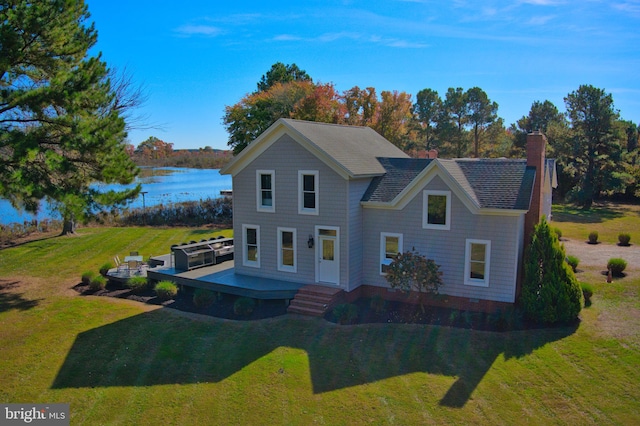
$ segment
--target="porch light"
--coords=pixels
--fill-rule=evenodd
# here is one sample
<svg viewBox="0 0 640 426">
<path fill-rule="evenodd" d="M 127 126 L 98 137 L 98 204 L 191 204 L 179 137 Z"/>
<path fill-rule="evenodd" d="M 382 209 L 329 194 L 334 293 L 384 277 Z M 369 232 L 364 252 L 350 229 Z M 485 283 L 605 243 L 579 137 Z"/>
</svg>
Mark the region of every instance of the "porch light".
<svg viewBox="0 0 640 426">
<path fill-rule="evenodd" d="M 314 240 L 313 235 L 310 234 L 307 243 L 309 248 L 313 248 L 314 246 Z"/>
</svg>

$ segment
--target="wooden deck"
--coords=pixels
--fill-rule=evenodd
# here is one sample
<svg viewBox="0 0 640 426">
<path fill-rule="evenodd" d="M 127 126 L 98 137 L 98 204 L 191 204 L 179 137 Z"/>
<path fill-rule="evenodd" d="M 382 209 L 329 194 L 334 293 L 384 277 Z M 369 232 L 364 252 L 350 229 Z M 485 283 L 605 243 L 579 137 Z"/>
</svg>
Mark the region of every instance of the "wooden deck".
<svg viewBox="0 0 640 426">
<path fill-rule="evenodd" d="M 149 269 L 145 272 L 149 279 L 157 281 L 168 280 L 172 281 L 179 285 L 197 288 L 202 288 L 213 291 L 260 299 L 293 299 L 298 290 L 306 284 L 236 274 L 231 260 L 216 265 L 185 271 L 178 271 L 172 267 L 162 267 Z"/>
</svg>

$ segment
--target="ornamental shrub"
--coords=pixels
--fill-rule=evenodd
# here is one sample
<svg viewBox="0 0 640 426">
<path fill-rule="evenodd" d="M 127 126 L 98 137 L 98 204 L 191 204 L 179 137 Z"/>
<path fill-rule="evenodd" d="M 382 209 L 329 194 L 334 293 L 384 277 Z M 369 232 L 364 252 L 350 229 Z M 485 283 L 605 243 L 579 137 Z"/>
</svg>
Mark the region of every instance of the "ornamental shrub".
<svg viewBox="0 0 640 426">
<path fill-rule="evenodd" d="M 143 292 L 148 289 L 149 285 L 147 278 L 142 276 L 135 276 L 128 279 L 125 284 L 126 287 L 131 289 L 134 294 L 139 294 Z"/>
<path fill-rule="evenodd" d="M 96 276 L 95 272 L 91 271 L 86 271 L 82 274 L 81 279 L 82 284 L 87 285 L 89 285 L 92 279 Z"/>
<path fill-rule="evenodd" d="M 413 248 L 411 251 L 400 253 L 396 256 L 388 267 L 386 278 L 392 288 L 398 288 L 404 291 L 410 291 L 412 288 L 419 292 L 423 292 L 437 294 L 439 287 L 443 285 L 441 277 L 442 273 L 439 270 L 439 266 L 433 260 L 427 259 Z"/>
<path fill-rule="evenodd" d="M 112 263 L 108 262 L 106 262 L 100 267 L 99 271 L 101 275 L 106 276 L 106 275 L 110 269 L 111 269 L 114 267 Z"/>
<path fill-rule="evenodd" d="M 212 305 L 216 301 L 217 297 L 215 292 L 201 288 L 197 288 L 194 292 L 193 299 L 193 304 L 198 308 L 205 308 Z"/>
<path fill-rule="evenodd" d="M 593 231 L 589 234 L 588 239 L 589 244 L 597 244 L 599 235 L 597 231 Z"/>
<path fill-rule="evenodd" d="M 339 304 L 334 307 L 333 311 L 333 315 L 336 320 L 339 324 L 351 324 L 357 319 L 358 315 L 358 309 L 357 305 L 353 304 Z"/>
<path fill-rule="evenodd" d="M 618 236 L 619 244 L 622 246 L 629 246 L 631 235 L 628 233 L 620 233 Z"/>
<path fill-rule="evenodd" d="M 104 289 L 106 286 L 107 281 L 105 277 L 101 275 L 97 275 L 92 278 L 89 284 L 89 288 L 93 291 L 98 291 Z"/>
<path fill-rule="evenodd" d="M 578 258 L 575 256 L 567 256 L 566 262 L 570 265 L 574 273 L 576 272 L 578 264 L 579 264 L 579 258 Z"/>
<path fill-rule="evenodd" d="M 613 276 L 618 276 L 618 277 L 622 276 L 623 271 L 626 269 L 627 263 L 624 259 L 620 258 L 610 258 L 607 264 L 607 268 L 609 271 L 610 269 Z"/>
<path fill-rule="evenodd" d="M 526 251 L 524 277 L 520 301 L 526 318 L 536 322 L 550 324 L 571 322 L 577 318 L 582 306 L 582 292 L 579 284 L 570 266 L 565 261 L 566 257 L 564 247 L 560 244 L 556 235 L 551 230 L 546 220 L 542 218 L 539 224 L 535 227 L 531 242 Z"/>
<path fill-rule="evenodd" d="M 558 227 L 554 227 L 552 228 L 553 232 L 557 235 L 558 240 L 561 240 L 562 236 L 562 232 L 560 228 Z"/>
<path fill-rule="evenodd" d="M 239 297 L 234 303 L 234 314 L 241 317 L 245 317 L 250 315 L 253 313 L 255 306 L 255 300 L 251 298 L 247 297 Z"/>
<path fill-rule="evenodd" d="M 581 289 L 584 297 L 584 305 L 586 306 L 590 306 L 591 304 L 591 298 L 593 294 L 593 287 L 591 284 L 582 282 L 584 283 L 579 284 L 581 285 Z"/>
<path fill-rule="evenodd" d="M 178 292 L 178 288 L 176 284 L 170 281 L 161 281 L 156 284 L 154 289 L 158 298 L 163 301 L 172 299 L 176 296 Z"/>
</svg>

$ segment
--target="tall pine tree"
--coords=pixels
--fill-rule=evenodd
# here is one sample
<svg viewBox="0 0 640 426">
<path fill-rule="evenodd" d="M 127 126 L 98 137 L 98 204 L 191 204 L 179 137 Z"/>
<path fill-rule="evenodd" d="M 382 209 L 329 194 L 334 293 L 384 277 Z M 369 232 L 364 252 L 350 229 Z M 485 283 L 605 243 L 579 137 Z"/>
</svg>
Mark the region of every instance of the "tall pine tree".
<svg viewBox="0 0 640 426">
<path fill-rule="evenodd" d="M 73 232 L 76 220 L 84 218 L 107 206 L 119 205 L 136 196 L 140 188 L 119 192 L 100 192 L 91 184 L 97 182 L 126 184 L 132 182 L 138 170 L 125 152 L 126 123 L 123 115 L 131 104 L 122 91 L 110 78 L 110 71 L 100 57 L 89 56 L 89 51 L 98 39 L 94 25 L 84 25 L 90 16 L 83 0 L 55 0 L 40 2 L 21 0 L 0 0 L 0 196 L 31 212 L 37 211 L 40 200 L 47 199 L 57 206 L 65 222 L 64 233 Z"/>
</svg>

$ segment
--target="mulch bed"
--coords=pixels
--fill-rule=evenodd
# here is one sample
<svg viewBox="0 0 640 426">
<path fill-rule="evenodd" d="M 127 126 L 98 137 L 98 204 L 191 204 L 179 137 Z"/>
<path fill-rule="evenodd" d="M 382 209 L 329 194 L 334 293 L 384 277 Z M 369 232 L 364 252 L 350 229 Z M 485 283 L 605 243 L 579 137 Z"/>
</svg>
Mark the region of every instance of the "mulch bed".
<svg viewBox="0 0 640 426">
<path fill-rule="evenodd" d="M 382 309 L 370 299 L 362 298 L 353 303 L 356 307 L 357 317 L 341 321 L 334 313 L 336 309 L 327 311 L 324 317 L 328 322 L 347 324 L 393 323 L 398 324 L 426 324 L 487 331 L 508 331 L 541 328 L 541 325 L 524 321 L 521 314 L 516 309 L 492 314 L 428 306 L 423 308 L 419 305 L 394 301 L 386 301 Z M 281 316 L 287 314 L 287 307 L 284 300 L 258 300 L 252 313 L 246 316 L 239 316 L 234 313 L 234 303 L 239 297 L 222 293 L 219 300 L 205 308 L 197 308 L 193 302 L 193 289 L 186 288 L 180 291 L 174 300 L 162 301 L 157 298 L 154 291 L 150 289 L 135 295 L 130 289 L 124 288 L 120 285 L 109 282 L 104 290 L 93 291 L 86 285 L 78 284 L 74 288 L 79 294 L 121 298 L 164 307 L 221 318 L 237 320 L 256 320 Z"/>
</svg>

